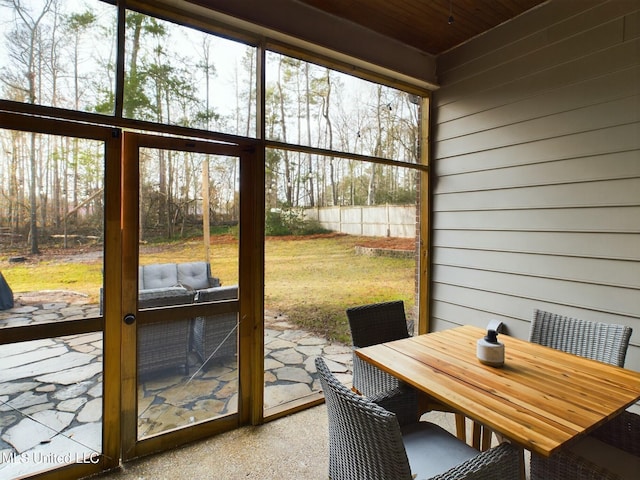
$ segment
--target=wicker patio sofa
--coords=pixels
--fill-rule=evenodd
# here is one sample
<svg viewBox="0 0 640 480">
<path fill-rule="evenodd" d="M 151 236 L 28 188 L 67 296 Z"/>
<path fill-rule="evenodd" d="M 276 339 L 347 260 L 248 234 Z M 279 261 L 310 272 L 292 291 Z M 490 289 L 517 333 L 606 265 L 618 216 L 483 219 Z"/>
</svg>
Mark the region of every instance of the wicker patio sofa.
<svg viewBox="0 0 640 480">
<path fill-rule="evenodd" d="M 237 336 L 236 331 L 237 313 L 225 313 L 203 317 L 197 317 L 193 320 L 192 327 L 191 346 L 201 362 L 207 366 L 212 359 L 227 359 L 235 356 L 237 352 Z M 238 298 L 238 287 L 235 285 L 226 287 L 222 286 L 199 291 L 195 297 L 195 302 L 199 303 L 234 299 Z"/>
<path fill-rule="evenodd" d="M 182 370 L 186 375 L 188 371 L 188 349 L 192 320 L 187 318 L 178 320 L 152 322 L 138 325 L 137 343 L 138 367 L 138 374 L 141 378 L 171 370 Z M 147 308 L 165 306 L 189 304 L 193 302 L 194 293 L 185 289 L 172 288 L 160 295 L 156 291 L 139 293 L 139 308 Z"/>
<path fill-rule="evenodd" d="M 236 356 L 237 351 L 237 342 L 234 333 L 236 322 L 236 314 L 231 313 L 203 317 L 147 323 L 139 326 L 138 337 L 138 375 L 146 376 L 164 371 L 181 369 L 188 373 L 189 353 L 192 349 L 203 363 L 213 358 Z M 206 262 L 185 262 L 144 265 L 139 267 L 139 287 L 138 309 L 189 304 L 237 298 L 237 286 L 222 287 L 218 278 L 211 276 L 210 265 Z"/>
</svg>

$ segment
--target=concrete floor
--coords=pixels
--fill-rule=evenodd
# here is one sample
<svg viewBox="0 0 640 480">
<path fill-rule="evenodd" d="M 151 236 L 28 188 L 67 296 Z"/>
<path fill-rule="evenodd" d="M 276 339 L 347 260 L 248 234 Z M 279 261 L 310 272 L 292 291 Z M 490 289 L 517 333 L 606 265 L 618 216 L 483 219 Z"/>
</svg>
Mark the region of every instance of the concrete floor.
<svg viewBox="0 0 640 480">
<path fill-rule="evenodd" d="M 328 479 L 328 438 L 326 408 L 322 405 L 255 427 L 245 427 L 164 453 L 146 457 L 126 464 L 120 470 L 92 477 L 91 480 L 177 480 L 181 479 L 198 480 L 208 479 L 217 480 L 251 479 L 268 480 L 286 480 L 291 479 L 324 480 Z"/>
<path fill-rule="evenodd" d="M 151 456 L 126 464 L 121 470 L 94 476 L 90 480 L 177 480 L 181 479 L 198 480 L 206 479 L 219 480 L 257 479 L 264 480 L 328 480 L 328 437 L 326 407 L 321 405 L 268 423 L 258 427 L 244 427 L 218 436 L 161 454 Z M 455 431 L 454 415 L 440 412 L 430 412 L 422 418 L 439 424 L 451 432 Z"/>
</svg>

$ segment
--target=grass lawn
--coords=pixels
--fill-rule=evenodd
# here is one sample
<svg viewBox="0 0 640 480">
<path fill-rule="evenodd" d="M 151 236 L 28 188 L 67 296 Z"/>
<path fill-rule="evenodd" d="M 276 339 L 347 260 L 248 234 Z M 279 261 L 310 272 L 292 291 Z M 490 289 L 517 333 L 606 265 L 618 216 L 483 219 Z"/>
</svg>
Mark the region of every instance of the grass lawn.
<svg viewBox="0 0 640 480">
<path fill-rule="evenodd" d="M 415 278 L 415 263 L 413 258 L 368 257 L 355 254 L 355 245 L 367 240 L 351 236 L 289 240 L 274 238 L 269 240 L 266 245 L 265 288 L 265 307 L 286 314 L 292 322 L 308 330 L 321 334 L 327 338 L 350 344 L 350 337 L 345 310 L 350 306 L 389 300 L 404 300 L 408 311 L 414 304 Z"/>
<path fill-rule="evenodd" d="M 350 344 L 350 338 L 345 309 L 350 306 L 389 300 L 404 300 L 408 314 L 414 305 L 415 279 L 415 262 L 413 258 L 374 257 L 356 255 L 355 246 L 369 243 L 371 238 L 342 235 L 303 237 L 269 237 L 266 242 L 265 291 L 265 309 L 286 315 L 292 323 L 333 340 Z M 74 255 L 71 249 L 53 255 L 47 254 L 22 264 L 10 264 L 0 257 L 2 272 L 14 293 L 43 290 L 70 290 L 88 294 L 97 304 L 99 288 L 102 284 L 102 260 L 84 255 Z M 188 240 L 174 243 L 143 245 L 140 250 L 141 264 L 194 261 L 204 258 L 202 241 Z M 229 234 L 211 237 L 212 273 L 221 279 L 223 286 L 238 283 L 237 240 Z"/>
</svg>

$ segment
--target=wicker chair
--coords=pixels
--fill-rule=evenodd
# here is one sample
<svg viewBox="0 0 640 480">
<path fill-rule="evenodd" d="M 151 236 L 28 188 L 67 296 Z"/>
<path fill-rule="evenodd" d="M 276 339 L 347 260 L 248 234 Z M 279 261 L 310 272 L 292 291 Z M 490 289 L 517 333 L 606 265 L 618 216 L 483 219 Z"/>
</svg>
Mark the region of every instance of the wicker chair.
<svg viewBox="0 0 640 480">
<path fill-rule="evenodd" d="M 354 349 L 353 355 L 353 388 L 384 408 L 395 413 L 401 425 L 416 422 L 421 412 L 432 410 L 451 412 L 449 408 L 436 402 L 424 398 L 419 400 L 417 391 L 399 380 L 358 357 L 355 353 L 355 349 L 377 344 L 409 337 L 403 301 L 393 301 L 352 307 L 346 310 L 351 332 Z M 456 413 L 457 434 L 459 439 L 465 440 L 464 416 Z"/>
<path fill-rule="evenodd" d="M 400 428 L 396 415 L 343 386 L 329 370 L 322 357 L 316 357 L 316 366 L 324 393 L 327 407 L 329 438 L 329 477 L 333 480 L 405 480 L 446 479 L 503 480 L 518 479 L 520 473 L 518 452 L 510 444 L 505 443 L 486 452 L 480 453 L 459 440 L 438 426 L 427 422 L 415 422 Z"/>
<path fill-rule="evenodd" d="M 547 458 L 532 454 L 531 461 L 531 480 L 592 480 L 597 479 L 620 480 L 624 477 L 602 465 L 598 464 L 593 454 L 585 454 L 583 448 L 596 440 L 604 443 L 595 446 L 596 450 L 602 453 L 607 452 L 606 457 L 615 456 L 617 447 L 621 456 L 625 452 L 637 458 L 640 465 L 640 417 L 629 412 L 625 412 L 605 424 L 584 440 Z M 623 367 L 632 330 L 629 326 L 592 322 L 563 316 L 540 310 L 535 310 L 530 337 L 530 341 L 570 353 L 617 366 Z M 618 465 L 630 463 L 628 459 L 613 462 Z M 639 478 L 640 472 L 636 472 L 633 478 Z"/>
<path fill-rule="evenodd" d="M 536 309 L 534 315 L 530 333 L 530 342 L 547 346 L 583 357 L 622 367 L 624 364 L 632 329 L 628 326 L 587 321 L 560 315 Z"/>
<path fill-rule="evenodd" d="M 616 417 L 598 429 L 591 435 L 574 446 L 553 455 L 549 458 L 544 458 L 531 454 L 531 480 L 622 480 L 631 479 L 635 480 L 640 477 L 640 416 L 627 411 Z"/>
</svg>

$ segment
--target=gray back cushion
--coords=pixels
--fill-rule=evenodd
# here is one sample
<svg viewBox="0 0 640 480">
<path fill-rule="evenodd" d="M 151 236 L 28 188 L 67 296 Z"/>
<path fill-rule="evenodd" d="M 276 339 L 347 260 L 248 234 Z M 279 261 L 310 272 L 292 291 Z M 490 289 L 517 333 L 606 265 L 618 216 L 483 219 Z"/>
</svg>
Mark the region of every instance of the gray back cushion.
<svg viewBox="0 0 640 480">
<path fill-rule="evenodd" d="M 177 279 L 180 284 L 188 288 L 197 289 L 209 288 L 209 284 L 207 266 L 205 262 L 192 262 L 190 263 L 180 263 L 177 267 Z"/>
<path fill-rule="evenodd" d="M 177 286 L 178 282 L 178 277 L 176 264 L 153 264 L 151 265 L 147 265 L 143 267 L 143 275 L 142 273 L 144 289 L 160 288 Z"/>
</svg>

